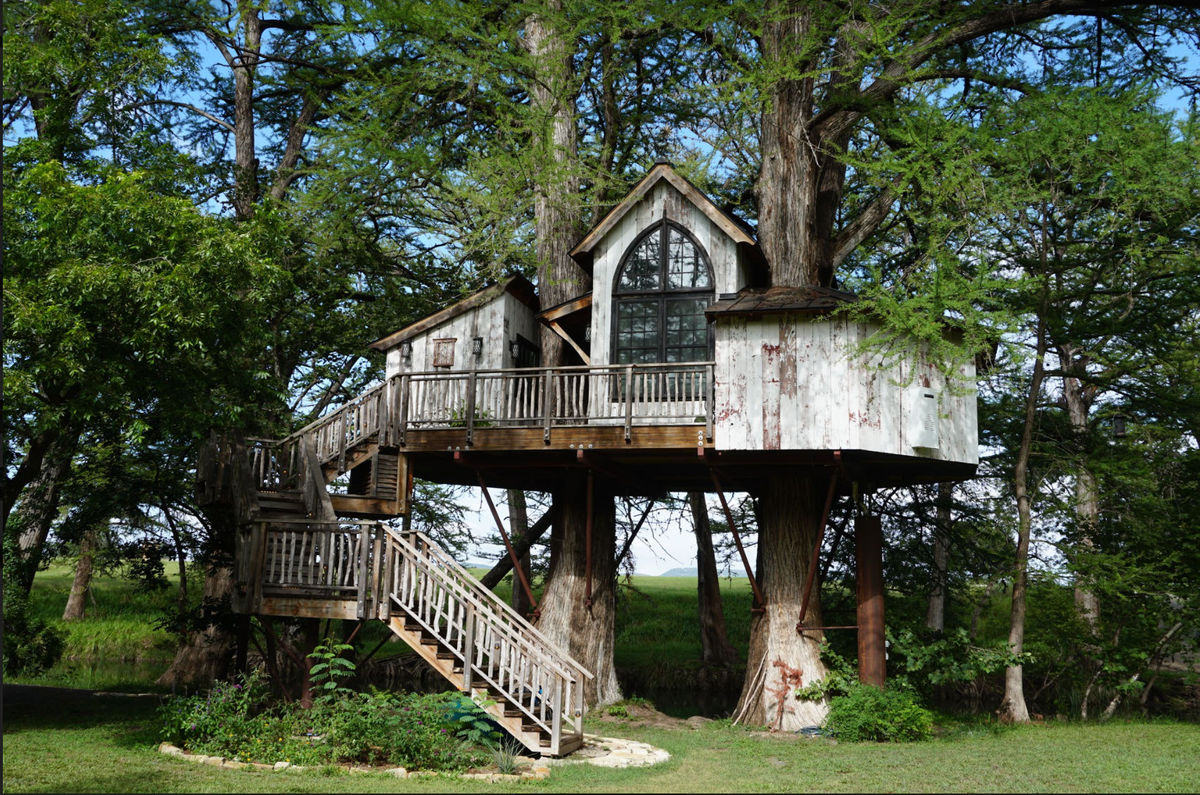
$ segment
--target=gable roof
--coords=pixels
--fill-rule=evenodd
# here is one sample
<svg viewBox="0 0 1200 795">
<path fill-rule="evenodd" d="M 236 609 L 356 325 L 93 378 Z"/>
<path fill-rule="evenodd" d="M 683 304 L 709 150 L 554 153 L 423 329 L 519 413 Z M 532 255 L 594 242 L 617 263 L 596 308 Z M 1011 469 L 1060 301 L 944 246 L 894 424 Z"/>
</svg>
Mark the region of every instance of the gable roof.
<svg viewBox="0 0 1200 795">
<path fill-rule="evenodd" d="M 394 347 L 404 341 L 436 327 L 469 311 L 488 304 L 508 292 L 537 313 L 539 306 L 534 287 L 524 276 L 516 275 L 502 282 L 490 285 L 463 299 L 406 327 L 370 344 L 369 348 L 380 351 L 385 351 Z"/>
<path fill-rule="evenodd" d="M 601 239 L 661 181 L 665 180 L 702 212 L 729 237 L 736 243 L 757 248 L 756 242 L 748 226 L 742 221 L 723 211 L 705 194 L 676 172 L 668 162 L 658 162 L 651 169 L 626 197 L 604 216 L 570 252 L 572 257 L 586 268 L 590 263 L 592 250 Z"/>
</svg>

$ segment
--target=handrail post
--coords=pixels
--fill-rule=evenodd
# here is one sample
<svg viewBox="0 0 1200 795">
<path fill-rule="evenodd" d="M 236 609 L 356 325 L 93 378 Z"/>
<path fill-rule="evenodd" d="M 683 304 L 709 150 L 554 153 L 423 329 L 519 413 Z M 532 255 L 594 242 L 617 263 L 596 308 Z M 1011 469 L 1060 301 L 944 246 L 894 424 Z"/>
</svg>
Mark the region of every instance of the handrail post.
<svg viewBox="0 0 1200 795">
<path fill-rule="evenodd" d="M 633 365 L 631 364 L 626 366 L 625 401 L 625 425 L 624 432 L 626 444 L 631 441 L 632 409 L 632 401 Z"/>
<path fill-rule="evenodd" d="M 472 443 L 474 426 L 474 418 L 476 403 L 477 371 L 472 369 L 469 374 L 468 378 L 466 402 L 466 443 L 469 447 Z"/>
<path fill-rule="evenodd" d="M 706 385 L 706 409 L 705 413 L 706 421 L 706 440 L 710 442 L 713 440 L 713 429 L 715 413 L 715 366 L 710 364 L 704 364 L 704 370 Z"/>
<path fill-rule="evenodd" d="M 552 703 L 553 707 L 552 728 L 552 746 L 554 753 L 558 752 L 561 741 L 562 717 L 564 703 L 562 688 L 563 678 L 559 675 L 555 675 L 554 680 L 554 691 Z"/>
<path fill-rule="evenodd" d="M 549 445 L 551 432 L 552 418 L 551 400 L 552 384 L 551 368 L 548 367 L 543 370 L 543 397 L 544 429 L 544 443 Z"/>
<path fill-rule="evenodd" d="M 366 527 L 360 522 L 359 527 L 359 572 L 357 592 L 357 619 L 365 619 L 365 601 L 369 584 L 368 569 L 368 543 Z"/>
<path fill-rule="evenodd" d="M 469 693 L 472 686 L 472 673 L 474 654 L 476 623 L 475 607 L 468 602 L 466 606 L 466 613 L 463 655 L 464 653 L 463 691 Z"/>
<path fill-rule="evenodd" d="M 410 375 L 401 375 L 398 384 L 400 402 L 399 433 L 399 445 L 402 447 L 406 446 L 406 434 L 408 421 L 409 393 L 412 381 Z"/>
</svg>

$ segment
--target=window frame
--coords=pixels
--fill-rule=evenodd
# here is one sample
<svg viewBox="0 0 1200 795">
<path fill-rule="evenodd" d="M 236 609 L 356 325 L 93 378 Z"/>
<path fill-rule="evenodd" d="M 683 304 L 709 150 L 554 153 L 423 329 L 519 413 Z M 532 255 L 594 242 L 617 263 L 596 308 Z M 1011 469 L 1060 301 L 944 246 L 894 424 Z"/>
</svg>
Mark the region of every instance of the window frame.
<svg viewBox="0 0 1200 795">
<path fill-rule="evenodd" d="M 643 347 L 619 346 L 620 306 L 622 302 L 654 302 L 658 331 L 657 358 L 654 363 L 667 363 L 666 355 L 668 347 L 695 347 L 669 345 L 667 337 L 667 306 L 669 301 L 687 298 L 707 298 L 710 304 L 716 297 L 716 280 L 708 253 L 691 232 L 683 226 L 665 217 L 640 233 L 624 251 L 613 276 L 611 295 L 610 363 L 614 365 L 627 364 L 619 361 L 620 350 L 649 350 Z M 680 233 L 693 246 L 708 277 L 709 286 L 702 288 L 669 288 L 669 242 L 671 229 Z M 659 289 L 647 290 L 623 289 L 619 284 L 634 254 L 647 238 L 655 234 L 660 235 L 658 257 Z M 714 338 L 712 323 L 705 322 L 706 360 L 713 358 Z"/>
</svg>

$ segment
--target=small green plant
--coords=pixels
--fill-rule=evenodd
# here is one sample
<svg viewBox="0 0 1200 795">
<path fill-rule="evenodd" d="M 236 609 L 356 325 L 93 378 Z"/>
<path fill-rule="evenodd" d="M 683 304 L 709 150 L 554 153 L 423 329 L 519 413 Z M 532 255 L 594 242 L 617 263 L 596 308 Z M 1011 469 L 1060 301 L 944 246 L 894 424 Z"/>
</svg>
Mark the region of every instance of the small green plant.
<svg viewBox="0 0 1200 795">
<path fill-rule="evenodd" d="M 920 706 L 911 692 L 899 689 L 882 690 L 870 685 L 854 684 L 847 693 L 833 698 L 830 703 L 830 711 L 825 724 L 826 731 L 838 739 L 848 741 L 906 742 L 926 739 L 932 735 L 933 714 Z"/>
<path fill-rule="evenodd" d="M 623 704 L 619 703 L 611 705 L 606 708 L 606 712 L 609 716 L 627 718 L 630 716 L 627 707 Z"/>
<path fill-rule="evenodd" d="M 517 760 L 524 748 L 515 740 L 507 737 L 502 739 L 492 748 L 491 755 L 498 772 L 508 775 L 517 773 L 518 769 Z"/>
<path fill-rule="evenodd" d="M 3 543 L 3 578 L 6 585 L 3 600 L 3 671 L 6 676 L 21 674 L 31 675 L 53 667 L 62 656 L 65 645 L 64 634 L 31 614 L 29 597 L 21 586 L 22 572 L 21 559 L 15 538 L 6 532 Z"/>
<path fill-rule="evenodd" d="M 486 699 L 478 703 L 464 695 L 458 695 L 451 703 L 447 716 L 456 726 L 455 735 L 465 742 L 493 747 L 499 741 L 501 734 L 495 722 L 486 712 L 486 708 L 494 703 Z"/>
<path fill-rule="evenodd" d="M 328 638 L 315 647 L 308 657 L 314 662 L 309 670 L 313 689 L 317 691 L 316 700 L 327 703 L 340 697 L 352 697 L 355 692 L 343 683 L 356 672 L 356 664 L 342 655 L 354 648 L 349 644 L 335 642 Z"/>
</svg>

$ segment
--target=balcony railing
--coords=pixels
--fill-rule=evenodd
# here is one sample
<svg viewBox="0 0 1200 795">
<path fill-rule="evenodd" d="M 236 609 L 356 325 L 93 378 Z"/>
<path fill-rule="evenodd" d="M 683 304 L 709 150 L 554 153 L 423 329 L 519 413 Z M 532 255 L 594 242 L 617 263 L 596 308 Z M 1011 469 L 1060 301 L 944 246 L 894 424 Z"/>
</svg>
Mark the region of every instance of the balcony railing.
<svg viewBox="0 0 1200 795">
<path fill-rule="evenodd" d="M 406 446 L 410 432 L 441 429 L 463 429 L 468 446 L 477 430 L 488 428 L 541 428 L 548 443 L 552 428 L 594 425 L 623 427 L 627 442 L 635 425 L 704 425 L 706 439 L 712 440 L 714 395 L 714 362 L 689 362 L 462 371 L 419 372 L 396 375 L 280 441 L 252 440 L 251 465 L 261 491 L 295 488 L 301 460 L 299 440 L 307 438 L 322 466 L 335 462 L 339 473 L 345 470 L 347 452 L 361 442 L 373 440 L 384 446 Z"/>
</svg>

